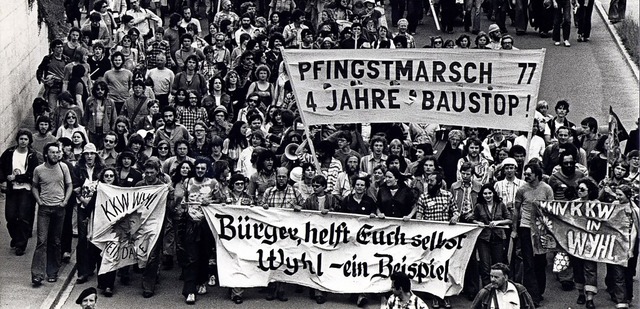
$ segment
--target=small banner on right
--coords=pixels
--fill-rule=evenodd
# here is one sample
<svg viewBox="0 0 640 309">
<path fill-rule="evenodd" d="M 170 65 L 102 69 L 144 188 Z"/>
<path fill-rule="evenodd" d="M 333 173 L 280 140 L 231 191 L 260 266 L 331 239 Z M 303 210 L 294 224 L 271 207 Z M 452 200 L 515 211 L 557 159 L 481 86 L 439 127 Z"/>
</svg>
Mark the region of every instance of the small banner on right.
<svg viewBox="0 0 640 309">
<path fill-rule="evenodd" d="M 602 203 L 598 201 L 554 201 L 540 202 L 541 220 L 546 228 L 554 237 L 559 245 L 571 255 L 586 260 L 627 266 L 628 260 L 632 255 L 630 248 L 633 248 L 635 238 L 632 234 L 633 218 L 632 208 L 628 205 Z"/>
</svg>

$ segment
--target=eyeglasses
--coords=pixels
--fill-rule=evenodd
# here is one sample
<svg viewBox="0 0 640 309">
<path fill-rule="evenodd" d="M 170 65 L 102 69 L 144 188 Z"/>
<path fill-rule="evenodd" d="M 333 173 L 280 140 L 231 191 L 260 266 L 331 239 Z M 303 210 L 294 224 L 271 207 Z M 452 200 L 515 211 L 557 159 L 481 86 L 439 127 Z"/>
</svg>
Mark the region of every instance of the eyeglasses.
<svg viewBox="0 0 640 309">
<path fill-rule="evenodd" d="M 75 116 L 67 116 L 66 119 L 77 119 L 77 117 Z"/>
<path fill-rule="evenodd" d="M 234 183 L 234 185 L 239 186 L 239 185 L 243 185 L 246 183 L 242 182 L 238 182 Z"/>
<path fill-rule="evenodd" d="M 116 176 L 113 174 L 104 174 L 103 177 L 106 178 L 113 178 Z"/>
<path fill-rule="evenodd" d="M 104 143 L 114 143 L 117 141 L 113 140 L 104 140 Z"/>
<path fill-rule="evenodd" d="M 443 42 L 441 41 L 435 41 L 434 44 L 443 44 Z"/>
</svg>

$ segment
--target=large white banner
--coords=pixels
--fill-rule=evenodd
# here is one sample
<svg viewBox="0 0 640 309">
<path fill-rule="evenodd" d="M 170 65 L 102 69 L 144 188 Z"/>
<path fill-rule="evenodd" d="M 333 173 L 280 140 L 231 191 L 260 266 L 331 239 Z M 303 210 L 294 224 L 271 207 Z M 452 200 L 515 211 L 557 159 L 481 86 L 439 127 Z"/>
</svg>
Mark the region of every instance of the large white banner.
<svg viewBox="0 0 640 309">
<path fill-rule="evenodd" d="M 355 50 L 323 50 L 319 58 L 317 51 L 305 50 L 283 50 L 284 59 L 304 122 L 308 125 L 321 124 L 376 122 L 413 122 L 485 127 L 524 131 L 530 131 L 533 121 L 544 60 L 545 49 L 508 51 L 453 49 L 359 49 Z"/>
<path fill-rule="evenodd" d="M 323 215 L 315 211 L 294 212 L 290 210 L 272 208 L 265 210 L 260 207 L 236 207 L 220 205 L 211 205 L 203 208 L 207 222 L 216 236 L 218 270 L 221 287 L 253 287 L 264 286 L 273 281 L 293 283 L 325 291 L 337 293 L 357 293 L 362 292 L 379 293 L 388 291 L 390 286 L 389 276 L 395 271 L 404 271 L 412 280 L 412 289 L 431 293 L 440 297 L 457 294 L 461 291 L 466 267 L 481 229 L 474 225 L 419 221 L 404 222 L 396 219 L 373 219 L 363 216 L 335 213 Z"/>
<path fill-rule="evenodd" d="M 152 249 L 160 234 L 166 210 L 166 202 L 169 189 L 167 185 L 160 185 L 129 188 L 118 187 L 100 183 L 97 188 L 97 196 L 93 219 L 90 229 L 92 236 L 91 240 L 102 252 L 102 261 L 99 274 L 103 274 L 128 265 L 138 264 L 141 268 L 145 266 Z"/>
</svg>

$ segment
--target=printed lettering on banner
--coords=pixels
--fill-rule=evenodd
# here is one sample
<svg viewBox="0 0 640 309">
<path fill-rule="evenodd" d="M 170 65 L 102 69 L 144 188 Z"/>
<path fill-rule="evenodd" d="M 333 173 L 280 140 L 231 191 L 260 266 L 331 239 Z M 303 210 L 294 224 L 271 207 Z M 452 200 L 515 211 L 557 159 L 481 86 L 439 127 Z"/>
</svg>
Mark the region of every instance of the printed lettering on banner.
<svg viewBox="0 0 640 309">
<path fill-rule="evenodd" d="M 408 221 L 392 219 L 380 220 L 358 215 L 331 213 L 324 215 L 314 211 L 295 212 L 291 210 L 273 208 L 266 210 L 259 207 L 234 207 L 221 205 L 202 207 L 206 219 L 216 237 L 218 265 L 226 265 L 218 270 L 220 285 L 228 287 L 259 287 L 275 281 L 293 283 L 324 291 L 339 293 L 381 293 L 389 290 L 389 276 L 395 271 L 404 271 L 412 280 L 412 290 L 426 291 L 441 297 L 458 294 L 462 289 L 465 270 L 474 248 L 476 240 L 482 229 L 475 225 L 459 224 L 450 226 L 447 222 Z"/>
<path fill-rule="evenodd" d="M 548 232 L 553 235 L 558 245 L 569 254 L 579 258 L 592 261 L 621 265 L 626 267 L 628 260 L 631 256 L 631 249 L 634 244 L 635 237 L 633 228 L 634 221 L 631 207 L 618 204 L 603 203 L 598 201 L 552 201 L 540 202 L 541 220 Z"/>
<path fill-rule="evenodd" d="M 102 251 L 102 261 L 99 274 L 103 274 L 130 265 L 137 264 L 141 267 L 145 267 L 152 249 L 160 234 L 166 210 L 166 202 L 169 189 L 167 185 L 160 185 L 129 188 L 118 187 L 100 183 L 97 188 L 96 204 L 92 221 L 89 228 L 92 237 L 90 241 Z"/>
<path fill-rule="evenodd" d="M 303 120 L 308 125 L 345 123 L 394 122 L 437 123 L 466 126 L 471 122 L 474 126 L 524 131 L 530 131 L 533 121 L 546 50 L 492 51 L 452 49 L 407 49 L 371 50 L 363 49 L 352 52 L 341 50 L 326 50 L 319 60 L 316 52 L 301 50 L 283 50 L 283 56 Z"/>
</svg>

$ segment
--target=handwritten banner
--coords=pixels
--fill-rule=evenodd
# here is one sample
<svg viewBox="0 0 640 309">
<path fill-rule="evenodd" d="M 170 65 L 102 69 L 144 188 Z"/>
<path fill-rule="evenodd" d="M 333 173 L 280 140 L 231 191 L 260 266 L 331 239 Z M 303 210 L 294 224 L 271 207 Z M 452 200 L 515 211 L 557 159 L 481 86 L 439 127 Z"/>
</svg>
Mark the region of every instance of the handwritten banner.
<svg viewBox="0 0 640 309">
<path fill-rule="evenodd" d="M 151 251 L 157 240 L 161 231 L 165 214 L 168 191 L 168 186 L 164 185 L 124 188 L 100 183 L 97 187 L 96 204 L 90 230 L 92 235 L 91 240 L 102 252 L 102 263 L 98 274 L 103 274 L 128 265 L 138 264 L 141 268 L 145 266 Z"/>
<path fill-rule="evenodd" d="M 632 211 L 630 207 L 617 204 L 602 203 L 597 201 L 590 202 L 572 201 L 540 201 L 541 220 L 545 227 L 554 237 L 558 244 L 571 255 L 582 259 L 626 266 L 631 254 L 630 249 L 633 245 L 631 234 L 633 222 Z"/>
<path fill-rule="evenodd" d="M 458 294 L 462 289 L 465 270 L 481 228 L 465 224 L 451 225 L 439 222 L 413 221 L 408 222 L 392 219 L 378 220 L 362 216 L 334 213 L 323 215 L 313 211 L 295 212 L 283 209 L 264 209 L 257 207 L 236 207 L 220 205 L 202 207 L 207 221 L 216 236 L 218 265 L 225 265 L 218 269 L 220 284 L 227 287 L 253 287 L 264 286 L 273 281 L 293 283 L 333 293 L 385 292 L 389 290 L 389 276 L 396 271 L 404 271 L 412 280 L 412 289 L 431 293 L 441 297 Z"/>
<path fill-rule="evenodd" d="M 475 126 L 492 128 L 499 124 L 500 128 L 523 131 L 531 130 L 542 72 L 545 50 L 493 51 L 452 49 L 361 49 L 357 50 L 325 50 L 319 60 L 316 52 L 303 50 L 284 50 L 283 55 L 303 120 L 307 125 L 367 122 L 401 122 L 440 123 L 465 126 L 472 122 Z"/>
</svg>

